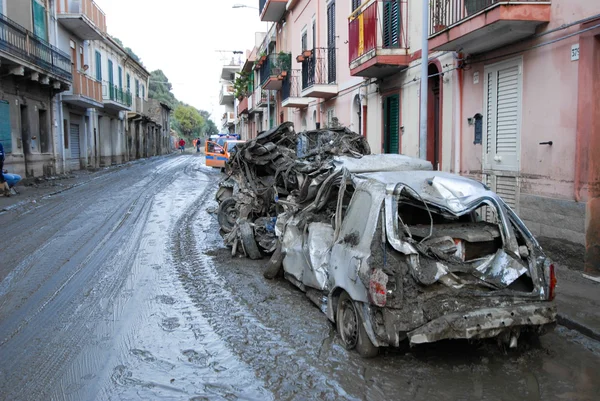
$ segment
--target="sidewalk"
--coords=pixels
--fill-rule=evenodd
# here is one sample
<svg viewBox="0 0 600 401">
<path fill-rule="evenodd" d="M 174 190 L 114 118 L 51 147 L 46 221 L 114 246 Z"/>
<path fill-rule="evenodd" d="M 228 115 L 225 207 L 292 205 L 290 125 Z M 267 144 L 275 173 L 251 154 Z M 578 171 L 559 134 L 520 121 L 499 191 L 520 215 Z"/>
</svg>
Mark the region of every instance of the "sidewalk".
<svg viewBox="0 0 600 401">
<path fill-rule="evenodd" d="M 130 166 L 135 163 L 142 163 L 150 159 L 141 159 L 117 165 L 106 167 L 94 171 L 82 170 L 74 171 L 66 174 L 45 178 L 35 178 L 25 179 L 16 186 L 17 195 L 13 195 L 9 197 L 0 196 L 0 215 L 16 208 L 37 204 L 42 199 L 46 197 L 56 195 L 70 189 L 84 184 L 101 176 Z"/>
<path fill-rule="evenodd" d="M 600 284 L 588 279 L 583 278 L 581 271 L 574 271 L 559 265 L 556 268 L 558 282 L 556 300 L 558 308 L 558 323 L 564 326 L 577 331 L 600 342 Z"/>
</svg>

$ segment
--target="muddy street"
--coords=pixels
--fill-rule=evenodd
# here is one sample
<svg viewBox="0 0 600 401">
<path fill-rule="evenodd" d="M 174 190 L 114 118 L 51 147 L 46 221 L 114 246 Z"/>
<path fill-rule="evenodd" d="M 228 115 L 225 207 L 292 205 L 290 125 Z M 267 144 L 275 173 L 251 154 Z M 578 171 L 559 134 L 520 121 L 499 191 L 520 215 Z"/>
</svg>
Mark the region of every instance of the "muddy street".
<svg viewBox="0 0 600 401">
<path fill-rule="evenodd" d="M 354 400 L 428 400 L 432 399 L 491 400 L 593 400 L 600 391 L 600 344 L 562 326 L 537 340 L 522 344 L 517 351 L 504 351 L 491 342 L 475 343 L 449 341 L 402 350 L 388 350 L 375 359 L 362 359 L 354 352 L 346 351 L 327 317 L 287 280 L 266 281 L 261 273 L 265 262 L 231 257 L 230 249 L 224 248 L 215 214 L 210 213 L 221 174 L 215 169 L 205 168 L 202 156 L 181 155 L 143 160 L 95 178 L 72 189 L 10 210 L 0 216 L 0 400 L 134 400 L 162 399 L 185 400 L 285 399 Z"/>
</svg>

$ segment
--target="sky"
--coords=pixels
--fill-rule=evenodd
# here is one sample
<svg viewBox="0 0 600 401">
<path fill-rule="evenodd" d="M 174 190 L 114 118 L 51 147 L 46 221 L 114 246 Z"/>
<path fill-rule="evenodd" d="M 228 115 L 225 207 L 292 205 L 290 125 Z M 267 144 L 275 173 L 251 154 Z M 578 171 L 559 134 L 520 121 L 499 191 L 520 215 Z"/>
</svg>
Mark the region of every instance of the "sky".
<svg viewBox="0 0 600 401">
<path fill-rule="evenodd" d="M 146 68 L 151 71 L 161 68 L 173 86 L 173 92 L 178 99 L 197 108 L 211 112 L 214 122 L 219 125 L 224 109 L 219 105 L 220 77 L 221 66 L 231 60 L 232 54 L 218 52 L 218 50 L 233 51 L 243 51 L 242 60 L 246 51 L 254 48 L 254 33 L 266 30 L 268 24 L 260 21 L 258 9 L 259 0 L 218 0 L 214 1 L 194 0 L 94 0 L 106 15 L 108 33 L 120 39 L 126 47 L 130 47 L 141 59 Z M 246 5 L 253 8 L 231 8 L 238 4 Z"/>
</svg>

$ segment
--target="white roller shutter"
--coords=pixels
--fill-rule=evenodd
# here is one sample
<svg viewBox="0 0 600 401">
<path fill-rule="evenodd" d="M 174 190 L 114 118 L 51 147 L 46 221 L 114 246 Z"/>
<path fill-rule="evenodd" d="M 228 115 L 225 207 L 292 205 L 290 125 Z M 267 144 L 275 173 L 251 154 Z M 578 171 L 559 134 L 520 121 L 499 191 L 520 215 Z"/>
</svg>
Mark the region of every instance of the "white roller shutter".
<svg viewBox="0 0 600 401">
<path fill-rule="evenodd" d="M 510 171 L 518 171 L 520 162 L 520 136 L 521 114 L 522 82 L 522 60 L 518 59 L 490 66 L 485 68 L 484 103 L 485 112 L 484 121 L 484 164 L 487 169 Z"/>
<path fill-rule="evenodd" d="M 70 164 L 71 168 L 75 169 L 79 169 L 80 165 L 80 128 L 78 124 L 71 124 L 70 127 L 69 146 L 71 157 L 69 164 Z"/>
</svg>

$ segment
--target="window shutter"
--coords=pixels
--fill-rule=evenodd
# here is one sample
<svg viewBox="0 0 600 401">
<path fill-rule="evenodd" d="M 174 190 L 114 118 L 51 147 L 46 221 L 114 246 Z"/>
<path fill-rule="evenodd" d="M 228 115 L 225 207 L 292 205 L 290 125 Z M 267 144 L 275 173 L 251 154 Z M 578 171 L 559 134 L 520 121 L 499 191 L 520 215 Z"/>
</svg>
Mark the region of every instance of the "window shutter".
<svg viewBox="0 0 600 401">
<path fill-rule="evenodd" d="M 484 89 L 485 107 L 484 131 L 485 135 L 484 148 L 484 165 L 495 170 L 503 170 L 516 171 L 519 167 L 519 143 L 520 129 L 519 124 L 521 99 L 521 84 L 520 61 L 511 61 L 486 68 Z"/>
<path fill-rule="evenodd" d="M 126 81 L 127 87 L 127 91 L 131 92 L 131 82 L 130 78 L 131 78 L 129 74 L 127 74 Z"/>
<path fill-rule="evenodd" d="M 10 106 L 9 102 L 5 101 L 0 101 L 0 142 L 2 143 L 5 153 L 12 153 L 12 139 L 10 119 Z"/>
<path fill-rule="evenodd" d="M 399 17 L 400 9 L 399 5 L 399 1 L 395 0 L 392 0 L 384 2 L 384 20 L 383 39 L 385 48 L 395 47 L 399 47 L 400 18 Z"/>
<path fill-rule="evenodd" d="M 336 23 L 335 14 L 335 3 L 333 0 L 328 6 L 327 10 L 328 30 L 328 50 L 327 48 L 328 56 L 328 83 L 334 83 L 336 80 L 336 38 L 335 21 Z"/>
<path fill-rule="evenodd" d="M 34 31 L 35 36 L 47 41 L 47 31 L 46 16 L 45 7 L 36 0 L 32 0 L 32 3 Z"/>
<path fill-rule="evenodd" d="M 109 83 L 112 87 L 114 84 L 114 77 L 113 64 L 112 60 L 108 60 L 108 77 Z"/>
<path fill-rule="evenodd" d="M 102 81 L 102 60 L 100 52 L 96 51 L 96 80 L 98 81 Z"/>
<path fill-rule="evenodd" d="M 514 155 L 517 153 L 518 117 L 519 95 L 519 67 L 515 65 L 508 68 L 504 69 L 498 71 L 497 113 L 495 150 L 497 155 Z"/>
<path fill-rule="evenodd" d="M 388 98 L 389 100 L 389 153 L 395 154 L 399 153 L 399 95 L 395 95 Z"/>
<path fill-rule="evenodd" d="M 123 83 L 122 68 L 120 65 L 118 68 L 118 76 L 119 88 L 122 92 L 123 87 Z"/>
<path fill-rule="evenodd" d="M 352 0 L 352 11 L 354 11 L 359 8 L 361 4 L 361 0 Z"/>
</svg>

